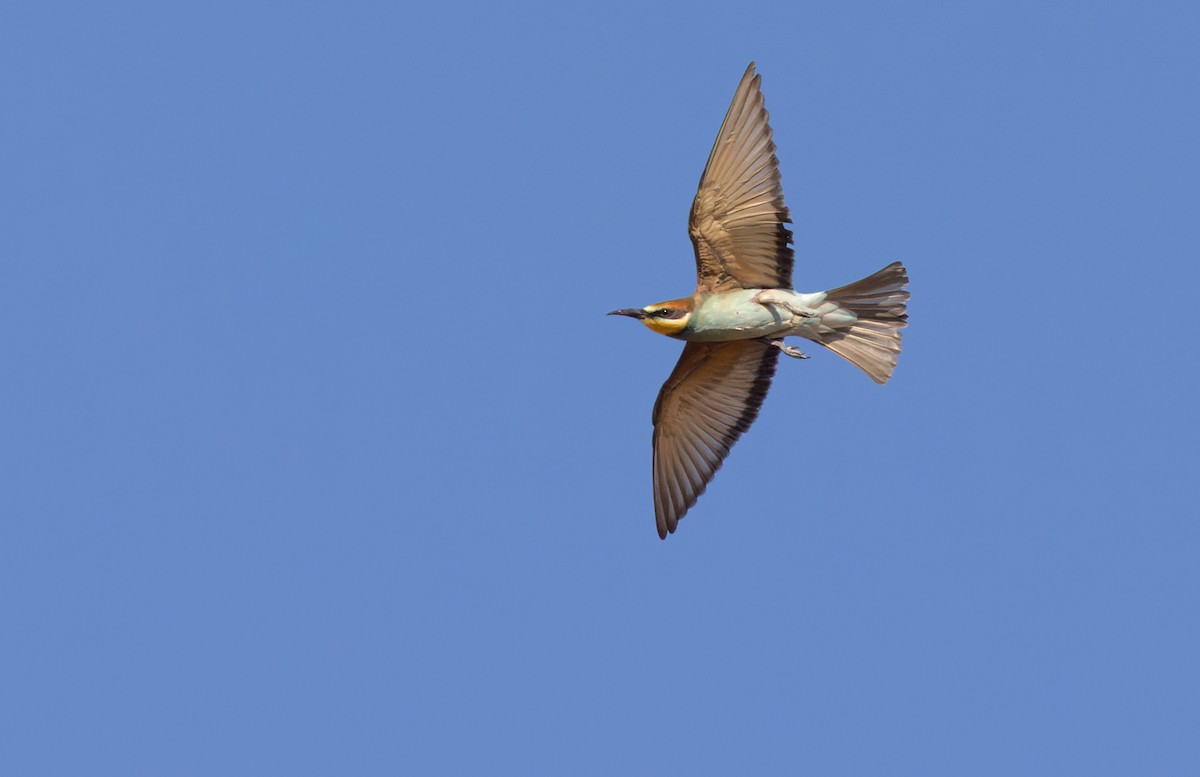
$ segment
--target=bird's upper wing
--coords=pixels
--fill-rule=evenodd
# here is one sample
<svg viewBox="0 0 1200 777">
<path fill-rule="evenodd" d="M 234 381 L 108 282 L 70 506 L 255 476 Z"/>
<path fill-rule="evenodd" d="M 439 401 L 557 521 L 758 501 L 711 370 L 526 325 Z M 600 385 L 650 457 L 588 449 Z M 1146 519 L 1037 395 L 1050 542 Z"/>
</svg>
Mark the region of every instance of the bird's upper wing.
<svg viewBox="0 0 1200 777">
<path fill-rule="evenodd" d="M 790 288 L 793 259 L 790 230 L 785 225 L 791 221 L 784 199 L 769 119 L 760 89 L 760 79 L 752 62 L 741 80 L 711 152 L 690 214 L 689 229 L 697 259 L 698 291 L 709 292 L 741 288 Z"/>
<path fill-rule="evenodd" d="M 674 370 L 661 389 L 653 411 L 653 474 L 655 511 L 659 536 L 665 538 L 668 532 L 674 532 L 678 522 L 703 492 L 736 441 L 755 419 L 775 371 L 779 350 L 758 339 L 715 343 L 687 343 Z"/>
</svg>

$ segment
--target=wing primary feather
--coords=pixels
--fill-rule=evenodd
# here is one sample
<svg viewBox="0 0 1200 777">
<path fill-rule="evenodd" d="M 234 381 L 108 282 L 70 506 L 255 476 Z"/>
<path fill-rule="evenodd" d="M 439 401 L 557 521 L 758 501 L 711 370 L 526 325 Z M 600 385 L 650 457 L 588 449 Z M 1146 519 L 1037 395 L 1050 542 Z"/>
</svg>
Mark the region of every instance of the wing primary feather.
<svg viewBox="0 0 1200 777">
<path fill-rule="evenodd" d="M 756 287 L 789 288 L 794 260 L 791 247 L 791 231 L 784 226 L 791 218 L 784 203 L 775 146 L 761 89 L 761 79 L 751 62 L 739 84 L 710 153 L 690 215 L 689 230 L 696 252 L 698 293 Z"/>
<path fill-rule="evenodd" d="M 653 459 L 656 521 L 660 536 L 673 532 L 679 521 L 703 493 L 735 443 L 754 421 L 771 382 L 778 359 L 779 351 L 757 340 L 708 344 L 690 343 L 686 346 L 674 371 L 664 384 L 656 403 Z"/>
</svg>

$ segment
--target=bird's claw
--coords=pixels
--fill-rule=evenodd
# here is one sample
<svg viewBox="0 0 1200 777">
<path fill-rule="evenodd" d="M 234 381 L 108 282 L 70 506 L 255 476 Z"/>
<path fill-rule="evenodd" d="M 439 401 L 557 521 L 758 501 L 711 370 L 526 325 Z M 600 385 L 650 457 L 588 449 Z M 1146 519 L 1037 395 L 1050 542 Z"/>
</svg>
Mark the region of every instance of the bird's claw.
<svg viewBox="0 0 1200 777">
<path fill-rule="evenodd" d="M 769 289 L 757 293 L 750 301 L 765 306 L 775 306 L 781 308 L 794 316 L 804 318 L 810 318 L 815 315 L 813 311 L 797 307 L 791 304 L 789 300 L 775 290 Z"/>
<path fill-rule="evenodd" d="M 800 351 L 797 347 L 786 345 L 782 339 L 766 339 L 765 342 L 770 345 L 777 348 L 789 357 L 800 359 L 806 359 L 810 357 Z"/>
</svg>

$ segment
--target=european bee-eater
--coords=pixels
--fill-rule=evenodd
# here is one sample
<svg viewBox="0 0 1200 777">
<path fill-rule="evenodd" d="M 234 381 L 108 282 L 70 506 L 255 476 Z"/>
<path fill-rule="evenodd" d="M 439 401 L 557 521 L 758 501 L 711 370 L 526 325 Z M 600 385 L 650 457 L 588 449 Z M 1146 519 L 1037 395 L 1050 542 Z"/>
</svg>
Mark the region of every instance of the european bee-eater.
<svg viewBox="0 0 1200 777">
<path fill-rule="evenodd" d="M 793 251 L 790 214 L 784 202 L 775 144 L 753 62 L 739 84 L 711 152 L 690 212 L 689 227 L 697 264 L 698 284 L 692 296 L 610 313 L 635 318 L 659 334 L 686 341 L 680 360 L 660 391 L 653 410 L 653 490 L 658 534 L 665 539 L 701 495 L 739 437 L 755 420 L 774 374 L 780 352 L 798 359 L 808 358 L 796 348 L 784 344 L 783 337 L 799 336 L 820 344 L 849 360 L 881 385 L 891 377 L 901 346 L 901 329 L 906 325 L 907 273 L 899 261 L 860 281 L 825 292 L 801 293 L 792 290 Z"/>
</svg>

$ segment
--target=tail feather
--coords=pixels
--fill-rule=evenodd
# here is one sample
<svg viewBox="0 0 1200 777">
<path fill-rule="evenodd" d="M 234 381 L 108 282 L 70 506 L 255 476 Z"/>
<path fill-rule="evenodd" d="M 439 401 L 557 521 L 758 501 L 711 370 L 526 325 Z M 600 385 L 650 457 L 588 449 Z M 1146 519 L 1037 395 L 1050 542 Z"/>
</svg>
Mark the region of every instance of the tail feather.
<svg viewBox="0 0 1200 777">
<path fill-rule="evenodd" d="M 879 384 L 885 383 L 892 375 L 901 347 L 901 330 L 907 323 L 906 303 L 910 295 L 905 289 L 908 283 L 907 271 L 900 262 L 894 262 L 871 276 L 828 292 L 826 299 L 854 313 L 859 319 L 848 328 L 838 329 L 820 336 L 818 342 L 852 362 Z"/>
</svg>

